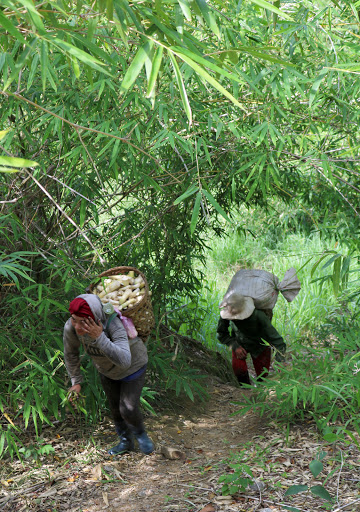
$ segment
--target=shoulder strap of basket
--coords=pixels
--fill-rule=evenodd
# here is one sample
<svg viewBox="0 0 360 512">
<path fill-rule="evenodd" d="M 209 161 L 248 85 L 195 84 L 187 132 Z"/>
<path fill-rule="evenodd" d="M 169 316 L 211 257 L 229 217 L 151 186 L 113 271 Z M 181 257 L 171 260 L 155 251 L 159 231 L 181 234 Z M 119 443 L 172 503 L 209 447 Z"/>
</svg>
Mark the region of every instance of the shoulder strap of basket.
<svg viewBox="0 0 360 512">
<path fill-rule="evenodd" d="M 111 314 L 107 320 L 107 321 L 105 325 L 105 329 L 108 333 L 109 324 L 110 325 L 113 320 L 117 317 L 118 317 L 118 313 L 115 312 Z"/>
</svg>

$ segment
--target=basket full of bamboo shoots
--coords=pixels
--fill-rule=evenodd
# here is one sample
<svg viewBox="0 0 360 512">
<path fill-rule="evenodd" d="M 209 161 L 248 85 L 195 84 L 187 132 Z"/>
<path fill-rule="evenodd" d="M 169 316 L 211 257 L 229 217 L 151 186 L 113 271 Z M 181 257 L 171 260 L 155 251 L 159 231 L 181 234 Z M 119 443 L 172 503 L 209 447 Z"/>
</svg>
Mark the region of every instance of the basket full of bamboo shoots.
<svg viewBox="0 0 360 512">
<path fill-rule="evenodd" d="M 154 314 L 151 302 L 151 292 L 144 274 L 139 270 L 133 267 L 126 266 L 112 268 L 100 274 L 94 283 L 90 285 L 89 289 L 91 293 L 96 294 L 104 305 L 110 304 L 124 316 L 131 319 L 138 333 L 138 335 L 144 342 L 148 340 L 149 335 L 155 324 Z"/>
</svg>

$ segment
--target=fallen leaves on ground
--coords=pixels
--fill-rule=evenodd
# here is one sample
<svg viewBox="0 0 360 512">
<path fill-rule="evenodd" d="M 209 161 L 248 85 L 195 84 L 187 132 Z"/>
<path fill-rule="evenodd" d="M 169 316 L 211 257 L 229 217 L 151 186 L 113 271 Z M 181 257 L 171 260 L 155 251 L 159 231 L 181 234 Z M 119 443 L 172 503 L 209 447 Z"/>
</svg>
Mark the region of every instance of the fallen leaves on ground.
<svg viewBox="0 0 360 512">
<path fill-rule="evenodd" d="M 85 427 L 81 428 L 70 417 L 64 422 L 43 430 L 43 442 L 55 448 L 53 453 L 37 459 L 27 459 L 23 462 L 4 460 L 0 461 L 0 511 L 5 512 L 140 512 L 242 512 L 261 511 L 281 512 L 281 504 L 299 508 L 303 512 L 323 511 L 324 502 L 315 496 L 295 495 L 284 498 L 285 491 L 292 485 L 314 485 L 323 484 L 333 497 L 332 512 L 358 512 L 360 508 L 358 469 L 360 465 L 360 451 L 355 441 L 348 444 L 324 444 L 311 424 L 295 425 L 287 435 L 274 424 L 267 423 L 252 414 L 231 416 L 237 410 L 233 403 L 242 393 L 241 389 L 215 382 L 211 400 L 201 408 L 190 403 L 175 412 L 145 419 L 157 448 L 156 453 L 146 456 L 137 451 L 111 458 L 106 451 L 116 440 L 111 423 L 105 419 L 92 434 Z M 218 480 L 221 475 L 234 473 L 233 464 L 243 462 L 250 467 L 255 481 L 263 484 L 225 497 Z M 327 452 L 323 461 L 324 469 L 315 480 L 309 468 L 311 461 L 317 458 L 320 451 Z M 29 445 L 34 441 L 29 437 Z"/>
</svg>

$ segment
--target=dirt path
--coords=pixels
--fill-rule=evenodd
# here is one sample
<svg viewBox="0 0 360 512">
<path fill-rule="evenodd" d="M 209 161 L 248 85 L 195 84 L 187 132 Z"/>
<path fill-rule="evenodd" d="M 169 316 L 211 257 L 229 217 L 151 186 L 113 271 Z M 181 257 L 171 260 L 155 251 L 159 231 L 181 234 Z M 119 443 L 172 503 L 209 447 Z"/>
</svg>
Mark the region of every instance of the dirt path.
<svg viewBox="0 0 360 512">
<path fill-rule="evenodd" d="M 237 449 L 238 445 L 247 441 L 259 433 L 260 420 L 253 415 L 249 415 L 245 418 L 231 415 L 237 408 L 231 403 L 241 399 L 241 389 L 223 384 L 213 383 L 210 390 L 211 399 L 202 411 L 194 405 L 177 413 L 148 420 L 149 432 L 157 447 L 156 452 L 149 456 L 131 455 L 112 461 L 104 466 L 110 470 L 113 465 L 124 477 L 128 484 L 117 484 L 107 490 L 108 512 L 149 512 L 195 510 L 200 510 L 214 498 L 219 487 L 217 483 L 220 467 L 224 459 L 228 457 L 230 451 Z M 97 512 L 104 503 L 104 496 L 96 500 L 96 504 L 88 508 L 89 512 Z M 168 459 L 172 454 L 171 448 L 175 449 L 175 455 L 179 455 L 181 459 Z"/>
<path fill-rule="evenodd" d="M 53 448 L 54 452 L 39 459 L 28 457 L 23 463 L 0 460 L 0 477 L 1 481 L 0 508 L 2 512 L 267 512 L 281 512 L 285 492 L 291 485 L 320 484 L 324 481 L 333 499 L 332 506 L 310 493 L 305 496 L 285 498 L 285 502 L 301 512 L 329 511 L 340 512 L 360 512 L 360 480 L 353 471 L 360 468 L 360 449 L 354 445 L 340 447 L 341 459 L 332 445 L 324 445 L 310 424 L 294 427 L 288 436 L 273 424 L 262 421 L 252 413 L 231 416 L 239 408 L 234 404 L 248 391 L 214 380 L 207 382 L 211 399 L 202 405 L 191 403 L 175 404 L 170 412 L 146 419 L 148 431 L 156 445 L 156 451 L 148 456 L 135 452 L 112 458 L 106 452 L 117 440 L 110 421 L 105 421 L 90 435 L 72 418 L 61 424 L 44 430 L 43 443 Z M 235 474 L 229 459 L 232 455 L 239 462 L 246 463 L 252 470 L 257 486 L 231 496 L 222 496 L 219 476 Z M 315 479 L 309 470 L 309 465 L 325 448 L 326 454 L 324 474 Z M 169 459 L 170 448 L 176 449 L 181 458 Z M 31 438 L 27 446 L 31 453 Z"/>
<path fill-rule="evenodd" d="M 237 409 L 233 403 L 241 399 L 243 391 L 239 388 L 213 380 L 208 382 L 208 389 L 211 399 L 203 404 L 193 404 L 190 400 L 185 404 L 175 405 L 171 412 L 146 419 L 148 431 L 156 446 L 156 451 L 148 456 L 135 452 L 112 458 L 107 453 L 107 449 L 118 442 L 110 422 L 104 421 L 94 433 L 89 443 L 70 420 L 54 429 L 46 429 L 43 442 L 54 447 L 54 454 L 37 461 L 26 461 L 22 464 L 18 462 L 0 461 L 2 492 L 0 499 L 0 510 L 8 512 L 32 511 L 41 512 L 98 512 L 103 510 L 109 512 L 159 512 L 164 511 L 200 510 L 214 499 L 219 488 L 218 477 L 225 466 L 222 461 L 228 457 L 229 453 L 259 433 L 261 421 L 250 413 L 245 418 L 230 415 Z M 170 449 L 175 449 L 176 460 L 168 457 L 175 455 Z"/>
</svg>

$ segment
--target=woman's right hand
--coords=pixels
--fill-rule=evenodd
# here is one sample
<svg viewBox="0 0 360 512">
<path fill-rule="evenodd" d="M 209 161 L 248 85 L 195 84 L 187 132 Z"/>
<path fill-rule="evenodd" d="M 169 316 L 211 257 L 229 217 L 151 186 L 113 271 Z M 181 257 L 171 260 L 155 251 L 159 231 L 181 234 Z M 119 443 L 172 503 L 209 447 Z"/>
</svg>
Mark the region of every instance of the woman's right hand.
<svg viewBox="0 0 360 512">
<path fill-rule="evenodd" d="M 76 402 L 76 401 L 80 394 L 81 390 L 81 386 L 80 384 L 76 384 L 69 388 L 68 391 L 68 395 L 67 393 L 68 400 L 72 403 Z"/>
<path fill-rule="evenodd" d="M 247 356 L 247 351 L 242 347 L 237 347 L 235 350 L 236 358 L 241 360 L 245 360 Z"/>
<path fill-rule="evenodd" d="M 77 384 L 73 385 L 70 389 L 69 387 L 68 393 L 73 393 L 71 392 L 78 394 L 81 392 L 81 386 L 80 384 Z"/>
</svg>

